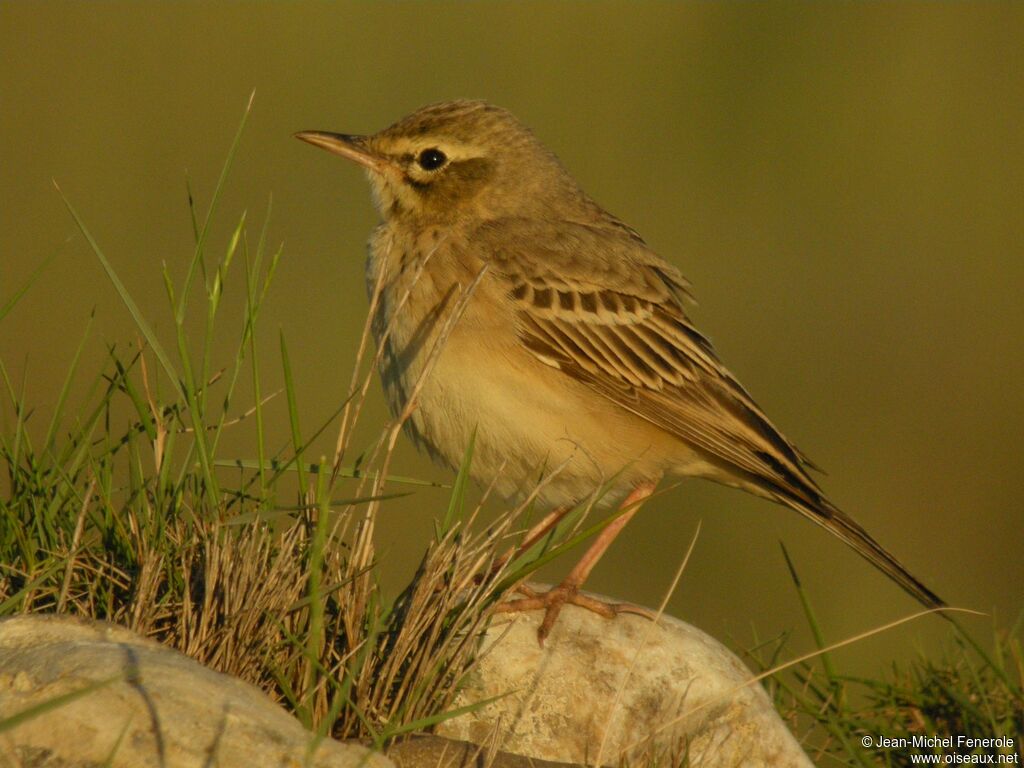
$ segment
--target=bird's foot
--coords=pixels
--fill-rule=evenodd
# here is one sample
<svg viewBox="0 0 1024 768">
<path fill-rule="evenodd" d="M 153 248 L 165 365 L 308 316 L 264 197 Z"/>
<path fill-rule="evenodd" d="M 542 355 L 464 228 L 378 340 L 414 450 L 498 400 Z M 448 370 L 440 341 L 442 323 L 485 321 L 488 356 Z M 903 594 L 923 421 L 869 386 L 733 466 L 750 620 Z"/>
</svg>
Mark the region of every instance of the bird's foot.
<svg viewBox="0 0 1024 768">
<path fill-rule="evenodd" d="M 612 619 L 621 613 L 633 613 L 653 620 L 656 616 L 652 611 L 629 603 L 608 603 L 580 593 L 578 584 L 564 583 L 542 592 L 525 585 L 518 585 L 515 590 L 525 597 L 508 600 L 497 605 L 494 611 L 508 613 L 543 609 L 545 613 L 537 634 L 539 645 L 543 646 L 564 604 L 572 604 L 595 613 L 607 619 Z"/>
</svg>

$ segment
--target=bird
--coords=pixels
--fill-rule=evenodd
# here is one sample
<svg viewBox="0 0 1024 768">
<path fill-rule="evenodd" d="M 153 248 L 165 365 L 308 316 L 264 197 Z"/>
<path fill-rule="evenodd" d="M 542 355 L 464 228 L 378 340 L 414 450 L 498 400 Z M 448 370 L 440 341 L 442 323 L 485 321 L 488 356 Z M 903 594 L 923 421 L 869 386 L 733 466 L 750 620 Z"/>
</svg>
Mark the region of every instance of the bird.
<svg viewBox="0 0 1024 768">
<path fill-rule="evenodd" d="M 618 514 L 598 535 L 560 585 L 501 604 L 505 610 L 545 610 L 537 637 L 543 645 L 564 604 L 575 604 L 609 617 L 618 610 L 581 592 L 581 587 L 608 547 L 664 478 L 706 478 L 788 506 L 838 537 L 930 610 L 947 605 L 825 495 L 810 472 L 819 469 L 776 428 L 693 323 L 687 311 L 691 287 L 678 269 L 651 249 L 638 232 L 591 199 L 553 152 L 511 112 L 482 100 L 455 100 L 428 105 L 369 136 L 304 130 L 295 137 L 363 166 L 380 220 L 369 241 L 366 274 L 382 384 L 391 412 L 407 414 L 404 429 L 418 447 L 441 463 L 457 468 L 473 440 L 471 476 L 514 503 L 528 497 L 551 511 L 526 537 L 534 542 L 569 509 L 603 489 L 602 505 L 617 505 Z"/>
</svg>

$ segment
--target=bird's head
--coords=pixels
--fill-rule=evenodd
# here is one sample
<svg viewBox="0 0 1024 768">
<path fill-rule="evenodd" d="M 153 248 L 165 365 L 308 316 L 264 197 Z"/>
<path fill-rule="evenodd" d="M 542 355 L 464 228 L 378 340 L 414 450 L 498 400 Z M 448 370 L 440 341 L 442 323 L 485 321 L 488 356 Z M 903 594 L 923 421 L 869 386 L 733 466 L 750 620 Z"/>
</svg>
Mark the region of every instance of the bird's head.
<svg viewBox="0 0 1024 768">
<path fill-rule="evenodd" d="M 376 134 L 366 136 L 313 131 L 299 132 L 296 137 L 360 164 L 366 169 L 378 210 L 383 218 L 407 217 L 427 223 L 450 224 L 454 222 L 508 216 L 527 216 L 540 214 L 558 198 L 564 202 L 581 195 L 576 184 L 554 156 L 510 112 L 482 101 L 451 101 L 424 107 Z"/>
</svg>

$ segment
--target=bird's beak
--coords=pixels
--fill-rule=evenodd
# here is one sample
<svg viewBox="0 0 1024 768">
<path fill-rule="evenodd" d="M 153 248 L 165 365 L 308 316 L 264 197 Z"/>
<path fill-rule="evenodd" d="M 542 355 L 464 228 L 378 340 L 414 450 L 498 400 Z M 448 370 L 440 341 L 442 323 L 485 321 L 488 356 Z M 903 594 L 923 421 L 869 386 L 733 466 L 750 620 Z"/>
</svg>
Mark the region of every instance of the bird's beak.
<svg viewBox="0 0 1024 768">
<path fill-rule="evenodd" d="M 381 172 L 385 162 L 383 158 L 373 153 L 367 146 L 367 136 L 350 135 L 319 131 L 302 131 L 293 135 L 299 139 L 351 160 L 371 170 Z"/>
</svg>

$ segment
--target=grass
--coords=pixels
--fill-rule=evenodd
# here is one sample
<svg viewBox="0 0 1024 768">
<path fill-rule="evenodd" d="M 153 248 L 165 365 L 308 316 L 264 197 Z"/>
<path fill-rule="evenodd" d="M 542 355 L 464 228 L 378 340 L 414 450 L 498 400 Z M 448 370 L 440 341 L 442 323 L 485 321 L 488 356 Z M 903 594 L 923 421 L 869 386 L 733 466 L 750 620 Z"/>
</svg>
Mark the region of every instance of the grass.
<svg viewBox="0 0 1024 768">
<path fill-rule="evenodd" d="M 746 654 L 754 669 L 777 670 L 766 682 L 777 707 L 797 735 L 803 732 L 808 751 L 817 765 L 885 767 L 927 764 L 922 757 L 938 757 L 938 764 L 971 763 L 971 757 L 993 755 L 1011 765 L 1024 761 L 1024 655 L 1021 644 L 1023 612 L 1010 630 L 993 628 L 991 653 L 956 621 L 939 658 L 920 655 L 904 667 L 893 663 L 887 673 L 874 679 L 842 674 L 824 642 L 824 634 L 785 547 L 783 552 L 819 651 L 815 657 L 795 663 L 780 663 L 786 637 L 760 644 Z M 994 740 L 987 744 L 965 743 L 962 738 Z"/>
<path fill-rule="evenodd" d="M 68 210 L 134 321 L 137 341 L 108 346 L 101 374 L 81 387 L 86 330 L 47 423 L 41 424 L 27 397 L 28 382 L 14 380 L 0 359 L 0 615 L 57 611 L 116 622 L 262 688 L 320 737 L 355 738 L 381 746 L 450 717 L 453 699 L 472 666 L 493 605 L 508 588 L 610 522 L 586 523 L 586 507 L 523 552 L 518 547 L 532 511 L 528 502 L 484 528 L 474 524 L 481 508 L 467 497 L 471 444 L 414 578 L 394 599 L 380 590 L 373 530 L 382 507 L 421 482 L 390 473 L 392 453 L 408 411 L 384 426 L 372 444 L 354 456 L 353 439 L 377 363 L 365 326 L 345 401 L 312 429 L 301 423 L 286 339 L 279 339 L 279 360 L 266 361 L 259 356 L 260 315 L 282 252 L 267 245 L 266 221 L 250 243 L 250 220 L 244 212 L 216 253 L 208 236 L 249 113 L 247 108 L 205 215 L 189 203 L 196 243 L 181 284 L 163 272 L 172 332 L 160 338 L 69 200 Z M 995 637 L 994 655 L 960 632 L 943 660 L 921 659 L 876 681 L 843 677 L 827 654 L 774 675 L 768 683 L 780 707 L 823 765 L 906 765 L 910 750 L 862 750 L 861 735 L 1018 735 L 1024 730 L 1020 625 Z M 250 457 L 224 456 L 223 437 L 244 423 L 256 432 Z M 9 296 L 0 296 L 0 324 L 43 272 L 44 264 Z M 227 291 L 242 291 L 245 311 L 233 324 L 220 316 Z M 276 447 L 268 442 L 269 417 L 287 418 L 289 441 Z M 777 642 L 748 655 L 768 668 L 782 656 L 783 643 Z M 265 392 L 263 371 L 278 364 L 284 376 L 283 392 Z M 214 340 L 233 338 L 233 355 L 214 364 Z M 334 434 L 332 455 L 310 455 Z"/>
<path fill-rule="evenodd" d="M 872 679 L 823 670 L 821 662 L 807 662 L 772 677 L 768 685 L 778 708 L 796 734 L 804 734 L 805 747 L 817 766 L 906 766 L 924 764 L 921 756 L 938 756 L 936 764 L 971 763 L 970 756 L 1000 755 L 1005 763 L 1019 764 L 1024 757 L 1021 740 L 1024 735 L 1024 700 L 1021 690 L 1023 668 L 1018 626 L 1014 632 L 996 631 L 993 638 L 995 656 L 981 655 L 960 633 L 954 634 L 939 658 L 918 657 L 904 666 L 893 664 L 886 674 Z M 961 737 L 998 740 L 986 745 L 973 745 L 957 740 Z M 764 653 L 752 653 L 755 663 L 765 663 Z M 864 748 L 863 739 L 872 739 L 872 746 Z"/>
</svg>

